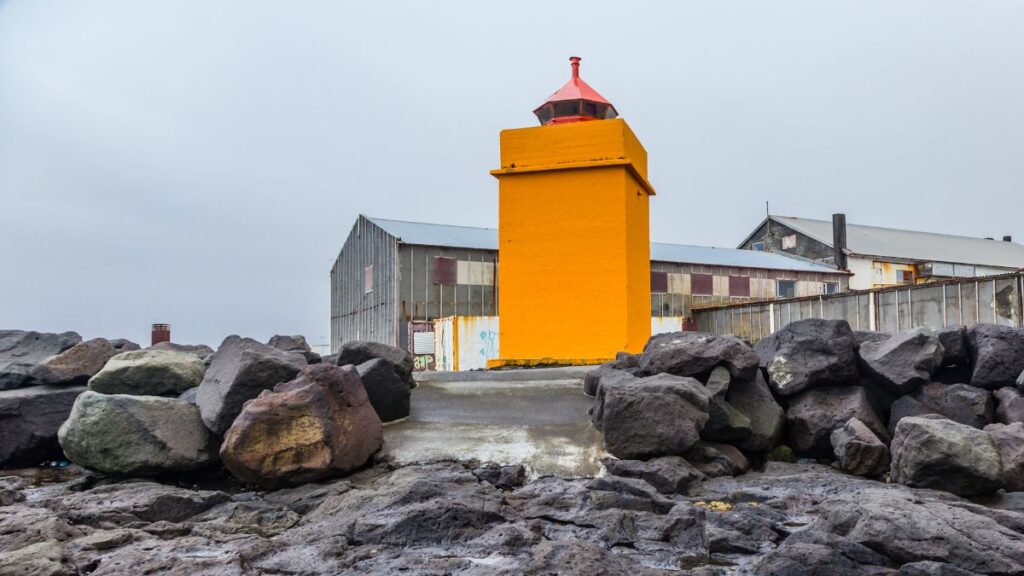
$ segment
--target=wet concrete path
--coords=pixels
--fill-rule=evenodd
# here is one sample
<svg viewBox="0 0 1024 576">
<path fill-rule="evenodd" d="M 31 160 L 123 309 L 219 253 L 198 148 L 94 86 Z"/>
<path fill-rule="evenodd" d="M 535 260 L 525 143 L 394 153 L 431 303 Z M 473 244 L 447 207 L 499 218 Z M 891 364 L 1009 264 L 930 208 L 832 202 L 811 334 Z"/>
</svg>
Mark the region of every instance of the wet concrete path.
<svg viewBox="0 0 1024 576">
<path fill-rule="evenodd" d="M 530 476 L 553 475 L 571 477 L 596 475 L 601 468 L 600 460 L 605 454 L 600 433 L 591 426 L 587 412 L 592 400 L 581 392 L 581 369 L 554 369 L 550 370 L 520 370 L 496 372 L 433 373 L 422 378 L 413 393 L 410 418 L 386 427 L 384 452 L 400 463 L 426 462 L 447 459 L 490 461 L 502 464 L 521 463 L 526 465 Z"/>
</svg>

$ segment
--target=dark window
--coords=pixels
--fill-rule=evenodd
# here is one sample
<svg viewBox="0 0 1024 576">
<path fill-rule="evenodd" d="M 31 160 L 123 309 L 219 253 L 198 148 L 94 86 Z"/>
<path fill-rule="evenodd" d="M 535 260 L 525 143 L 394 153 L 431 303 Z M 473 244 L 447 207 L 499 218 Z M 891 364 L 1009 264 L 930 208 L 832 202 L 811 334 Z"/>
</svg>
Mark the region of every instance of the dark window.
<svg viewBox="0 0 1024 576">
<path fill-rule="evenodd" d="M 750 297 L 750 277 L 729 276 L 729 295 L 735 297 Z"/>
<path fill-rule="evenodd" d="M 657 294 L 663 294 L 668 292 L 668 276 L 667 272 L 655 271 L 651 271 L 650 276 L 651 292 Z"/>
<path fill-rule="evenodd" d="M 554 116 L 557 117 L 576 116 L 580 115 L 580 100 L 573 100 L 571 101 L 560 101 L 554 103 Z"/>
<path fill-rule="evenodd" d="M 907 270 L 897 270 L 897 282 L 901 284 L 914 284 L 914 272 Z"/>
<path fill-rule="evenodd" d="M 443 285 L 455 285 L 457 282 L 457 259 L 448 257 L 434 257 L 432 275 L 434 284 Z"/>
<path fill-rule="evenodd" d="M 824 294 L 835 294 L 839 293 L 840 285 L 838 282 L 825 282 L 823 289 Z"/>
<path fill-rule="evenodd" d="M 757 251 L 764 251 L 765 249 L 765 244 L 762 240 L 761 242 L 756 242 L 752 244 L 752 250 Z"/>
<path fill-rule="evenodd" d="M 553 116 L 552 106 L 550 104 L 546 104 L 539 109 L 538 109 L 536 113 L 541 124 L 545 124 L 551 120 Z"/>
<path fill-rule="evenodd" d="M 373 269 L 373 265 L 365 266 L 363 273 L 363 283 L 364 293 L 369 293 L 373 291 L 374 284 Z"/>
<path fill-rule="evenodd" d="M 713 276 L 709 274 L 691 274 L 691 294 L 696 295 L 713 295 Z"/>
<path fill-rule="evenodd" d="M 777 293 L 779 298 L 792 298 L 796 297 L 796 281 L 790 280 L 777 280 Z"/>
</svg>

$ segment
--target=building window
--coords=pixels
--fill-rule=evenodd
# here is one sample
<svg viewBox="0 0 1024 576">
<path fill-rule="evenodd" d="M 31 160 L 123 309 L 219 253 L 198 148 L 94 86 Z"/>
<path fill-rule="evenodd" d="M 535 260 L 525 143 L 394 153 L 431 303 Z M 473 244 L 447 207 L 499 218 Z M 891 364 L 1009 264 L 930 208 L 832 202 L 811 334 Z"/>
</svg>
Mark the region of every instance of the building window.
<svg viewBox="0 0 1024 576">
<path fill-rule="evenodd" d="M 444 257 L 433 257 L 432 273 L 433 283 L 439 285 L 456 285 L 458 277 L 458 262 L 456 258 Z"/>
<path fill-rule="evenodd" d="M 752 250 L 757 251 L 764 251 L 765 249 L 765 242 L 761 241 L 759 242 L 754 242 L 751 247 L 752 247 Z"/>
<path fill-rule="evenodd" d="M 777 294 L 779 298 L 792 298 L 796 297 L 796 281 L 792 280 L 777 280 Z"/>
<path fill-rule="evenodd" d="M 823 289 L 823 294 L 835 294 L 839 293 L 840 285 L 838 282 L 824 282 Z"/>
<path fill-rule="evenodd" d="M 795 249 L 797 244 L 797 238 L 796 234 L 792 234 L 782 237 L 781 245 L 783 250 Z"/>
<path fill-rule="evenodd" d="M 691 295 L 713 295 L 713 276 L 709 274 L 691 274 Z"/>
<path fill-rule="evenodd" d="M 364 267 L 363 274 L 363 285 L 364 293 L 371 293 L 374 287 L 373 264 L 368 266 Z"/>
<path fill-rule="evenodd" d="M 897 270 L 897 282 L 900 284 L 914 284 L 914 272 L 909 270 Z"/>
<path fill-rule="evenodd" d="M 668 276 L 667 272 L 659 271 L 650 271 L 650 278 L 651 292 L 655 294 L 663 294 L 668 292 Z"/>
<path fill-rule="evenodd" d="M 733 297 L 750 297 L 750 287 L 751 283 L 749 277 L 729 276 L 729 295 Z"/>
</svg>

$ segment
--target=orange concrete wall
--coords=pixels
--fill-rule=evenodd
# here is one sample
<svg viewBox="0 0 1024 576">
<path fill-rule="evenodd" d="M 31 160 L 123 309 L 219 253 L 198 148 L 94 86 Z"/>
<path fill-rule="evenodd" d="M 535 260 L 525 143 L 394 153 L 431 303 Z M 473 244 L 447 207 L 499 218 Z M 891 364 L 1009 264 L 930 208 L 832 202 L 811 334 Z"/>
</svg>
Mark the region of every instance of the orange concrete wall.
<svg viewBox="0 0 1024 576">
<path fill-rule="evenodd" d="M 650 335 L 649 185 L 641 178 L 646 172 L 646 153 L 623 120 L 608 120 L 502 131 L 502 170 L 494 171 L 499 178 L 499 350 L 502 360 L 604 360 L 623 350 L 639 353 Z M 600 160 L 614 160 L 619 162 L 601 165 Z"/>
</svg>

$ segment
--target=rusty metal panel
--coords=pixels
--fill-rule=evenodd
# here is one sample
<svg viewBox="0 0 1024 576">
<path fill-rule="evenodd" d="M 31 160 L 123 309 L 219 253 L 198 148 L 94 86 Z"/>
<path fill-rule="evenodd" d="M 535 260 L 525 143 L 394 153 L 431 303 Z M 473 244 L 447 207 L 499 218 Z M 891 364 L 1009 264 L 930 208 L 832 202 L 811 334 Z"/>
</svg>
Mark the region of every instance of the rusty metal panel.
<svg viewBox="0 0 1024 576">
<path fill-rule="evenodd" d="M 453 286 L 458 284 L 458 260 L 455 258 L 440 256 L 434 256 L 432 264 L 432 280 L 434 285 L 449 286 Z"/>
<path fill-rule="evenodd" d="M 691 293 L 694 295 L 714 295 L 714 283 L 713 276 L 709 274 L 695 274 L 690 274 L 691 282 Z"/>
<path fill-rule="evenodd" d="M 650 289 L 653 294 L 664 294 L 668 292 L 668 274 L 665 272 L 652 270 L 650 273 Z"/>
<path fill-rule="evenodd" d="M 729 295 L 735 297 L 751 297 L 751 285 L 752 279 L 744 276 L 729 276 L 728 280 L 729 284 Z"/>
</svg>

